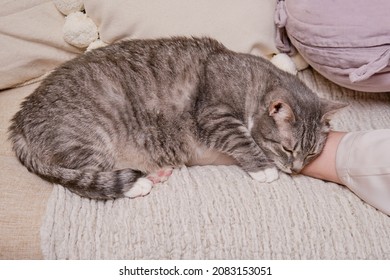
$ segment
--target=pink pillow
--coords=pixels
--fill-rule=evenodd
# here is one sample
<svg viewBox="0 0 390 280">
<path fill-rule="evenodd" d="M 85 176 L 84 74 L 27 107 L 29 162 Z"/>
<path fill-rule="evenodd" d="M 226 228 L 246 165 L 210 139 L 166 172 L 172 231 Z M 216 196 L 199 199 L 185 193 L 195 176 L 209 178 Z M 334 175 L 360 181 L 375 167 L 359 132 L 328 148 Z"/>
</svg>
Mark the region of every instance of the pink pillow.
<svg viewBox="0 0 390 280">
<path fill-rule="evenodd" d="M 390 1 L 386 0 L 285 0 L 278 0 L 275 19 L 277 27 L 277 48 L 284 52 L 293 53 L 295 48 L 313 68 L 333 82 L 345 87 L 360 91 L 379 92 L 390 91 Z"/>
</svg>

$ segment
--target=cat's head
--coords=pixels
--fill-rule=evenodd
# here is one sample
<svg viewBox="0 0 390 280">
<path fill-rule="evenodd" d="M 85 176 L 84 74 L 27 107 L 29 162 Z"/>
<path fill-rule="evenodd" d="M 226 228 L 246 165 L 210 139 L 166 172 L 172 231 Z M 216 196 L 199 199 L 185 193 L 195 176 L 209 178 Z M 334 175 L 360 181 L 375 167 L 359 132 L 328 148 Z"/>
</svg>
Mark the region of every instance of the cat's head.
<svg viewBox="0 0 390 280">
<path fill-rule="evenodd" d="M 307 94 L 301 98 L 294 98 L 287 90 L 279 89 L 273 94 L 271 94 L 266 103 L 259 125 L 258 133 L 253 135 L 256 142 L 260 143 L 268 158 L 281 170 L 287 173 L 299 173 L 302 168 L 318 156 L 321 152 L 324 146 L 330 127 L 329 123 L 332 117 L 337 111 L 346 106 L 346 104 L 326 100 L 320 98 L 308 89 L 311 93 L 305 92 L 301 94 Z"/>
</svg>

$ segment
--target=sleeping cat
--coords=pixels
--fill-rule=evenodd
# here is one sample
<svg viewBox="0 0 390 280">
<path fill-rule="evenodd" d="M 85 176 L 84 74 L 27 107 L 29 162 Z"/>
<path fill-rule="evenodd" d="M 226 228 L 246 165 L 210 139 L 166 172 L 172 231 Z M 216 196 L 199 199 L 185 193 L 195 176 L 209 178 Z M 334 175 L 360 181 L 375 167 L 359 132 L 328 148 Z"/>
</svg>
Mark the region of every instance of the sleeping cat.
<svg viewBox="0 0 390 280">
<path fill-rule="evenodd" d="M 21 110 L 13 117 L 10 129 L 10 139 L 17 157 L 30 171 L 51 182 L 60 184 L 82 196 L 97 199 L 108 199 L 143 196 L 149 193 L 154 184 L 164 180 L 172 173 L 172 168 L 199 161 L 210 152 L 229 156 L 254 179 L 263 182 L 271 182 L 278 178 L 278 169 L 287 173 L 297 173 L 321 152 L 328 133 L 330 116 L 343 105 L 321 99 L 295 77 L 276 68 L 266 60 L 252 55 L 232 52 L 215 40 L 208 38 L 177 38 L 125 41 L 91 51 L 64 64 L 51 73 L 31 95 L 22 103 Z M 119 168 L 118 159 L 124 156 L 127 164 Z"/>
</svg>

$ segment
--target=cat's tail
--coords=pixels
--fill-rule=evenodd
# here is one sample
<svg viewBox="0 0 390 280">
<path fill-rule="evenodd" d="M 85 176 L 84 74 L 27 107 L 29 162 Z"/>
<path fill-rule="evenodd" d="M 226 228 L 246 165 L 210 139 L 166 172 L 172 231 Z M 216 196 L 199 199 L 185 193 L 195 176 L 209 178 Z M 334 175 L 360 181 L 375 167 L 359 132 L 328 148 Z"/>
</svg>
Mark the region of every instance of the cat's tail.
<svg viewBox="0 0 390 280">
<path fill-rule="evenodd" d="M 13 147 L 17 157 L 24 166 L 31 172 L 50 182 L 62 185 L 78 195 L 89 198 L 98 199 L 113 199 L 123 197 L 129 197 L 131 198 L 148 194 L 153 186 L 153 182 L 145 177 L 145 173 L 137 170 L 129 169 L 125 169 L 113 171 L 81 170 L 65 168 L 57 165 L 49 164 L 40 160 L 39 156 L 34 154 L 27 148 L 27 144 L 22 136 L 13 134 L 10 138 L 13 142 Z"/>
</svg>

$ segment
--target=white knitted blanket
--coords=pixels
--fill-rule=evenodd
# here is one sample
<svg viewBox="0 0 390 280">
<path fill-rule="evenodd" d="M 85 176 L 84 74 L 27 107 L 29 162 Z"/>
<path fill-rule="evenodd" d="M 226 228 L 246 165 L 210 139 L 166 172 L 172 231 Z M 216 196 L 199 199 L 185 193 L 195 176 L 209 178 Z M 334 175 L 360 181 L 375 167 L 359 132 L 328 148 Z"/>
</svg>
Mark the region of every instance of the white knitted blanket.
<svg viewBox="0 0 390 280">
<path fill-rule="evenodd" d="M 147 197 L 134 199 L 121 199 L 106 202 L 84 199 L 56 185 L 50 198 L 41 231 L 41 240 L 44 257 L 48 259 L 390 259 L 390 218 L 363 202 L 345 187 L 303 176 L 289 176 L 281 173 L 280 179 L 270 184 L 255 182 L 236 166 L 207 166 L 177 169 L 167 182 L 157 187 Z M 350 102 L 350 106 L 341 113 L 333 123 L 336 129 L 349 131 L 390 127 L 390 94 L 359 93 L 343 89 L 326 81 L 312 70 L 306 70 L 299 76 L 321 96 L 330 99 Z"/>
</svg>

